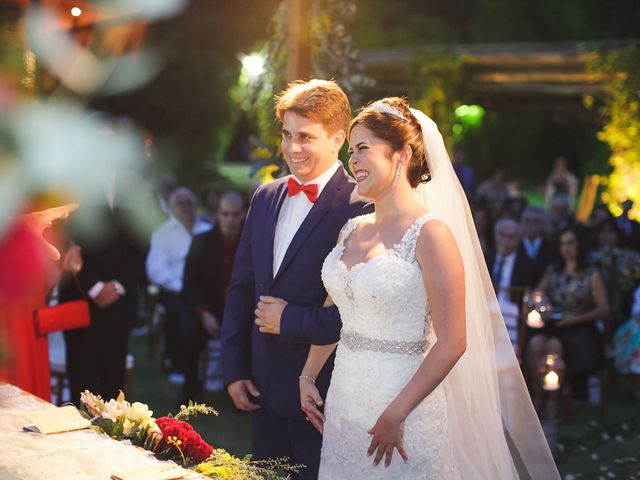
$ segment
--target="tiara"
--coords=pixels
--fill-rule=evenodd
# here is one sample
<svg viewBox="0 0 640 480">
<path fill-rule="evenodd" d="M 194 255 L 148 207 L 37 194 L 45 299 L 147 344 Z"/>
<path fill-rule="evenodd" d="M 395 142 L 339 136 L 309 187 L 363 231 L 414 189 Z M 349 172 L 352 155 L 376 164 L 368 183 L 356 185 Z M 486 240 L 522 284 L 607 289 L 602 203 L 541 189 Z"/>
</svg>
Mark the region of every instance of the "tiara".
<svg viewBox="0 0 640 480">
<path fill-rule="evenodd" d="M 369 106 L 369 108 L 377 112 L 391 115 L 404 121 L 407 121 L 407 118 L 403 115 L 401 111 L 395 107 L 381 100 L 378 100 Z"/>
</svg>

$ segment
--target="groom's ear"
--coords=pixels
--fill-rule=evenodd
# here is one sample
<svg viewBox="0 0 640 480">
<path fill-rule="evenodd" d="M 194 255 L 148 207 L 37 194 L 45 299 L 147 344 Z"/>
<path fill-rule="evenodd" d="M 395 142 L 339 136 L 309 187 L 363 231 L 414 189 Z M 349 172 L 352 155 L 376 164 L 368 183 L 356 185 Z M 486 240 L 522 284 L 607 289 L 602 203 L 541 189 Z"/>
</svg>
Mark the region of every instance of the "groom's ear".
<svg viewBox="0 0 640 480">
<path fill-rule="evenodd" d="M 335 142 L 336 150 L 340 150 L 344 143 L 346 139 L 346 132 L 343 130 L 338 130 L 337 132 L 333 134 L 333 138 Z"/>
</svg>

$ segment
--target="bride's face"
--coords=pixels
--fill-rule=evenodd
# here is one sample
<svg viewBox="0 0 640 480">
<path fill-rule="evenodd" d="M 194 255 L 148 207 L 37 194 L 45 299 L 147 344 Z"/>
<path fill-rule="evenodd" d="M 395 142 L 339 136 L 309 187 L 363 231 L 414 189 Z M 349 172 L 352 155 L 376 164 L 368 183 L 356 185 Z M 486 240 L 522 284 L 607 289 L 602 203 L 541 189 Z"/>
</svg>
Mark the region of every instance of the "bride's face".
<svg viewBox="0 0 640 480">
<path fill-rule="evenodd" d="M 358 186 L 358 193 L 365 197 L 375 199 L 387 192 L 394 184 L 397 160 L 388 143 L 378 138 L 368 129 L 358 123 L 351 131 L 349 142 L 349 164 Z"/>
</svg>

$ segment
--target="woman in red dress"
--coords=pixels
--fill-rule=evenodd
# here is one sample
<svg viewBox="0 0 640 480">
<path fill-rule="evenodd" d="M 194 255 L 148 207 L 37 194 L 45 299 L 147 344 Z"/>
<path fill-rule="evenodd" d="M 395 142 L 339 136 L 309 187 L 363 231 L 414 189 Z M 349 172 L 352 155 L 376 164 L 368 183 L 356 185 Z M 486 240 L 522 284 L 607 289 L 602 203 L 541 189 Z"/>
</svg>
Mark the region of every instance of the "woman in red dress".
<svg viewBox="0 0 640 480">
<path fill-rule="evenodd" d="M 43 233 L 52 221 L 66 217 L 69 213 L 77 208 L 77 204 L 72 204 L 23 215 L 0 236 L 0 382 L 10 383 L 46 400 L 50 400 L 50 376 L 47 337 L 37 335 L 33 318 L 34 310 L 45 306 L 45 295 L 49 278 L 54 262 L 60 258 L 59 252 L 43 239 Z M 77 262 L 72 266 L 78 268 Z"/>
</svg>

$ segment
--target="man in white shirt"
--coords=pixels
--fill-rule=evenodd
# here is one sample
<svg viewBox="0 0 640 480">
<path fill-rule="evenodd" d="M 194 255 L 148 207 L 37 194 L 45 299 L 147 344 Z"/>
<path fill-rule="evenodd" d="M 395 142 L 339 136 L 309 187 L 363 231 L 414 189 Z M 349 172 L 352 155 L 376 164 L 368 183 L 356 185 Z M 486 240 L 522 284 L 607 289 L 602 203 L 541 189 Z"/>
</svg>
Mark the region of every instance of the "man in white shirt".
<svg viewBox="0 0 640 480">
<path fill-rule="evenodd" d="M 146 262 L 146 268 L 147 276 L 150 282 L 161 288 L 160 301 L 166 310 L 165 335 L 166 340 L 165 351 L 165 363 L 174 369 L 178 367 L 178 350 L 179 346 L 176 341 L 178 324 L 183 312 L 183 304 L 181 296 L 185 263 L 193 235 L 205 232 L 212 228 L 211 224 L 207 223 L 196 217 L 197 198 L 189 189 L 183 187 L 175 190 L 170 196 L 169 203 L 172 214 L 168 220 L 152 233 L 150 247 Z"/>
</svg>

